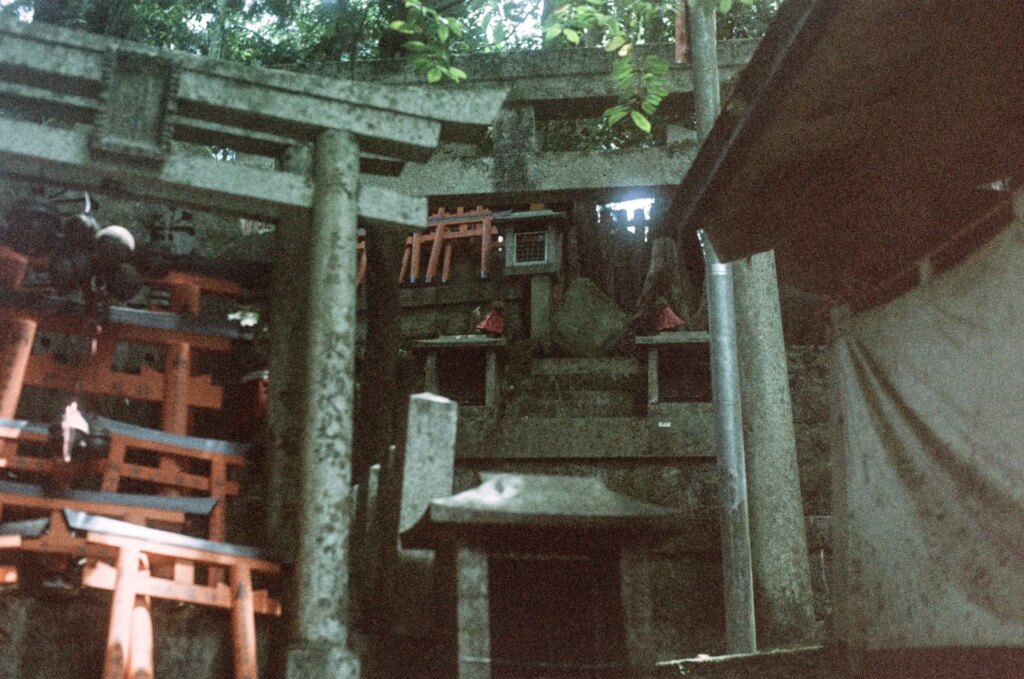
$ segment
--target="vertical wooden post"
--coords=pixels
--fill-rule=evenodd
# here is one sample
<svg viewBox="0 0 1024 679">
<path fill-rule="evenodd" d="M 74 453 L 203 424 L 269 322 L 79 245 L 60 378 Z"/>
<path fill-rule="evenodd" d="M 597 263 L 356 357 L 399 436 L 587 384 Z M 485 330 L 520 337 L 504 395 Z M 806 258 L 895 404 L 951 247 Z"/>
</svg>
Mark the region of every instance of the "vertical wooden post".
<svg viewBox="0 0 1024 679">
<path fill-rule="evenodd" d="M 168 345 L 165 367 L 165 385 L 161 419 L 161 430 L 172 433 L 186 435 L 189 431 L 189 420 L 188 393 L 191 374 L 191 344 L 182 342 Z M 163 462 L 173 469 L 177 467 L 170 459 L 164 458 Z"/>
<path fill-rule="evenodd" d="M 232 600 L 232 627 L 234 670 L 234 679 L 258 679 L 256 639 L 254 606 L 252 594 L 252 581 L 250 567 L 244 563 L 237 563 L 230 568 L 230 584 Z"/>
<path fill-rule="evenodd" d="M 418 279 L 421 261 L 421 251 L 422 247 L 421 240 L 419 233 L 414 232 L 411 236 L 411 257 L 409 275 L 409 283 L 416 284 Z"/>
<path fill-rule="evenodd" d="M 136 583 L 139 571 L 141 553 L 137 547 L 129 546 L 121 546 L 117 557 L 117 579 L 112 597 L 108 636 L 104 662 L 103 679 L 124 679 L 131 651 L 132 625 L 133 612 L 136 600 Z"/>
<path fill-rule="evenodd" d="M 441 281 L 443 285 L 448 282 L 450 277 L 453 252 L 452 254 L 453 247 L 451 242 L 446 242 L 445 245 L 442 269 L 442 276 Z"/>
<path fill-rule="evenodd" d="M 15 417 L 38 324 L 36 320 L 25 317 L 0 316 L 0 417 L 10 419 Z"/>
<path fill-rule="evenodd" d="M 445 223 L 440 223 L 435 226 L 432 246 L 428 262 L 425 278 L 425 283 L 431 283 L 436 276 L 443 248 L 445 243 L 446 227 Z"/>
<path fill-rule="evenodd" d="M 128 679 L 154 679 L 153 628 L 149 598 L 144 596 L 136 596 L 135 606 L 132 611 L 131 628 L 131 641 Z"/>
</svg>

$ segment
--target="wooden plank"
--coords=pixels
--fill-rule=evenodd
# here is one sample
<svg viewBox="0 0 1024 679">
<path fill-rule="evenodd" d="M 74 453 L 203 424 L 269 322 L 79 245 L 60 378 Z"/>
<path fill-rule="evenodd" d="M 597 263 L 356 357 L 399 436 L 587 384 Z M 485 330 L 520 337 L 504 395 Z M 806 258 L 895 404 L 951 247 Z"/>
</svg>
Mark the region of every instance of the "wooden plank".
<svg viewBox="0 0 1024 679">
<path fill-rule="evenodd" d="M 51 511 L 70 509 L 116 518 L 132 516 L 138 516 L 147 521 L 167 522 L 182 525 L 185 521 L 185 513 L 181 511 L 132 505 L 133 506 L 84 501 L 63 497 L 59 498 L 31 496 L 14 493 L 0 492 L 0 506 Z"/>
<path fill-rule="evenodd" d="M 227 609 L 232 607 L 231 588 L 222 582 L 212 586 L 189 584 L 152 576 L 144 576 L 139 579 L 137 585 L 139 594 L 161 599 Z M 113 590 L 115 578 L 115 568 L 101 560 L 86 565 L 82 579 L 84 585 L 98 589 Z M 281 602 L 268 596 L 266 590 L 253 590 L 254 613 L 279 617 L 282 611 Z"/>
<path fill-rule="evenodd" d="M 115 547 L 129 546 L 136 545 L 144 552 L 179 559 L 193 560 L 202 563 L 228 567 L 238 563 L 246 563 L 253 571 L 264 572 L 276 575 L 281 575 L 282 571 L 280 564 L 264 560 L 240 556 L 235 556 L 193 548 L 175 545 L 161 544 L 132 538 L 93 532 L 87 532 L 87 539 L 90 543 Z"/>
<path fill-rule="evenodd" d="M 30 362 L 25 377 L 26 385 L 72 392 L 81 392 L 117 396 L 153 402 L 163 402 L 165 394 L 164 374 L 144 365 L 140 374 L 117 373 L 110 369 L 82 369 L 55 361 L 52 354 L 36 354 Z M 189 406 L 219 410 L 222 406 L 223 388 L 212 384 L 212 379 L 209 375 L 190 377 Z"/>
<path fill-rule="evenodd" d="M 204 476 L 186 473 L 179 471 L 169 472 L 153 467 L 124 463 L 116 467 L 112 465 L 108 470 L 121 477 L 150 482 L 169 487 L 212 493 L 212 480 Z M 222 485 L 224 495 L 237 495 L 239 491 L 238 483 L 234 481 L 224 481 Z"/>
</svg>

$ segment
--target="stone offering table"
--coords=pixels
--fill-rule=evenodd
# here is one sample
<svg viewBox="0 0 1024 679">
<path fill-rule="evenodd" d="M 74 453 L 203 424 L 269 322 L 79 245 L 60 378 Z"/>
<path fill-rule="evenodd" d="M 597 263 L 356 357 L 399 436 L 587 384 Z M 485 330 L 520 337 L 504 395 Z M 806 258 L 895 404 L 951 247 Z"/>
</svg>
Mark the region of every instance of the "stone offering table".
<svg viewBox="0 0 1024 679">
<path fill-rule="evenodd" d="M 659 388 L 659 352 L 663 350 L 684 347 L 689 345 L 708 344 L 709 340 L 709 335 L 707 331 L 677 331 L 673 332 L 662 332 L 655 335 L 636 337 L 635 342 L 638 347 L 647 348 L 648 382 L 648 405 L 658 404 L 661 400 Z"/>
<path fill-rule="evenodd" d="M 403 546 L 437 548 L 438 569 L 448 569 L 451 676 L 467 679 L 532 676 L 559 677 L 653 677 L 655 669 L 651 624 L 651 595 L 647 549 L 679 527 L 680 516 L 673 511 L 612 492 L 597 478 L 496 474 L 476 488 L 447 498 L 432 500 L 424 520 L 402 535 Z"/>
<path fill-rule="evenodd" d="M 498 351 L 504 349 L 507 343 L 504 338 L 473 334 L 444 336 L 413 342 L 413 349 L 426 353 L 425 368 L 425 392 L 440 393 L 441 383 L 438 367 L 438 357 L 441 352 L 484 351 L 486 359 L 484 379 L 484 407 L 495 413 L 500 405 L 501 386 L 498 359 Z"/>
</svg>

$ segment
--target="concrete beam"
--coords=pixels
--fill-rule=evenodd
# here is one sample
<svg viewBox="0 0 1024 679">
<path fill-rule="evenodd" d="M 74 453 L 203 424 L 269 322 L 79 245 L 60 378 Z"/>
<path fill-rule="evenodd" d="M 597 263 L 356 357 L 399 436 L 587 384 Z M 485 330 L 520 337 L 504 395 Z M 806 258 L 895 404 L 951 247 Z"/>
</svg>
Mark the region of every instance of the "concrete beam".
<svg viewBox="0 0 1024 679">
<path fill-rule="evenodd" d="M 510 54 L 482 54 L 457 57 L 454 63 L 468 74 L 468 82 L 459 85 L 458 94 L 446 93 L 449 102 L 458 102 L 462 95 L 477 88 L 511 85 L 506 104 L 529 104 L 534 106 L 539 119 L 584 117 L 598 114 L 618 100 L 619 94 L 609 76 L 615 56 L 599 48 L 591 49 L 567 49 L 514 52 Z M 393 85 L 422 83 L 423 78 L 405 60 L 359 62 L 335 66 L 326 74 Z M 668 80 L 669 97 L 665 105 L 671 109 L 675 100 L 693 93 L 693 83 L 689 64 L 674 64 L 674 45 L 639 46 L 636 53 L 662 56 L 671 65 Z M 719 61 L 723 80 L 731 79 L 739 73 L 749 60 L 757 44 L 757 40 L 736 40 L 722 43 L 719 48 Z"/>
<path fill-rule="evenodd" d="M 510 173 L 504 170 L 502 157 L 463 158 L 438 155 L 425 164 L 409 163 L 398 177 L 365 176 L 364 183 L 383 186 L 412 195 L 424 195 L 432 199 L 431 203 L 460 202 L 467 204 L 482 202 L 491 204 L 505 200 L 552 200 L 569 199 L 583 193 L 620 200 L 675 186 L 688 169 L 697 149 L 691 141 L 667 146 L 613 151 L 553 152 L 529 153 L 517 158 L 522 172 Z"/>
<path fill-rule="evenodd" d="M 277 221 L 282 208 L 311 209 L 313 192 L 305 176 L 257 168 L 238 163 L 223 162 L 191 152 L 175 153 L 157 170 L 98 162 L 91 157 L 89 146 L 91 131 L 87 128 L 63 129 L 22 121 L 0 118 L 0 173 L 107 193 L 122 193 L 190 208 L 266 221 Z M 361 186 L 358 202 L 360 220 L 371 225 L 393 224 L 405 228 L 425 228 L 427 207 L 425 198 L 404 195 L 391 186 Z"/>
</svg>

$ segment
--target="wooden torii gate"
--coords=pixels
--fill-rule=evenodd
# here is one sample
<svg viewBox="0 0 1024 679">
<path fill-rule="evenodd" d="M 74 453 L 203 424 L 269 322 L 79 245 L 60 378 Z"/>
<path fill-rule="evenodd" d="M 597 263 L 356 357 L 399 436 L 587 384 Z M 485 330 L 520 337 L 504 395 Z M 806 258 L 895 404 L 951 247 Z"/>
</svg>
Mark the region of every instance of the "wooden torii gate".
<svg viewBox="0 0 1024 679">
<path fill-rule="evenodd" d="M 57 28 L 5 21 L 0 22 L 0 173 L 17 178 L 129 196 L 277 223 L 279 231 L 272 369 L 278 384 L 270 393 L 278 414 L 273 446 L 286 449 L 302 464 L 299 538 L 296 552 L 294 634 L 288 660 L 288 677 L 357 677 L 360 659 L 347 646 L 348 553 L 346 545 L 354 504 L 350 495 L 357 224 L 422 229 L 427 216 L 427 200 L 359 182 L 360 171 L 394 171 L 406 162 L 426 161 L 442 138 L 466 141 L 493 122 L 505 98 L 504 90 L 472 90 L 455 97 L 429 89 L 358 83 L 226 63 Z M 267 162 L 221 161 L 209 154 L 210 145 L 264 157 Z M 287 425 L 304 405 L 298 428 Z M 299 404 L 282 402 L 300 395 Z"/>
</svg>

